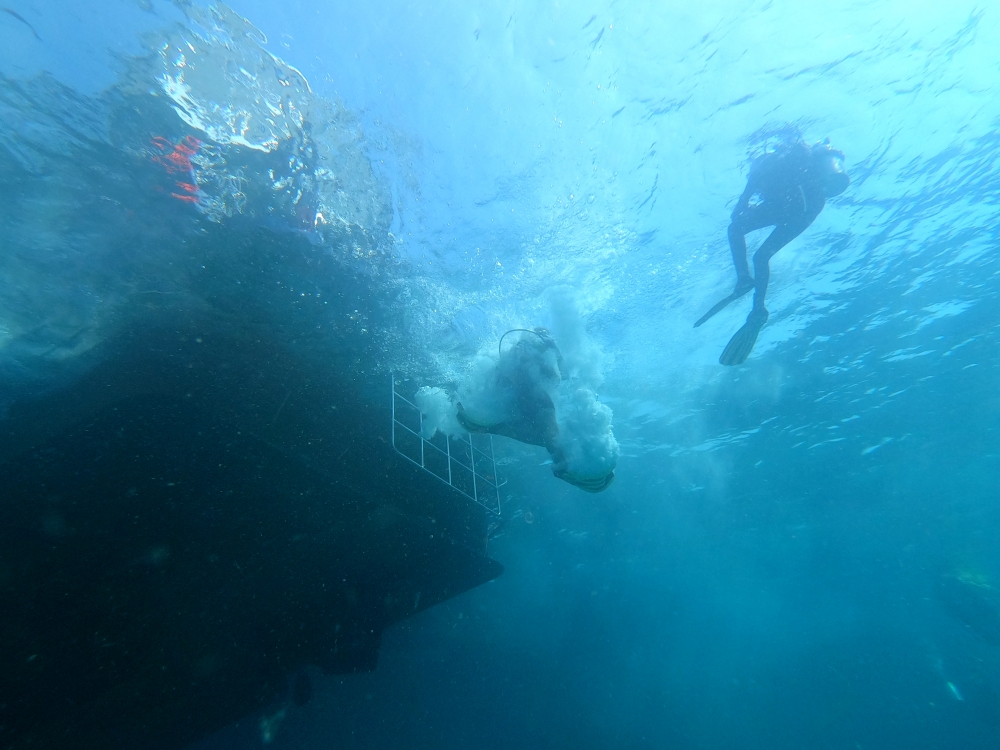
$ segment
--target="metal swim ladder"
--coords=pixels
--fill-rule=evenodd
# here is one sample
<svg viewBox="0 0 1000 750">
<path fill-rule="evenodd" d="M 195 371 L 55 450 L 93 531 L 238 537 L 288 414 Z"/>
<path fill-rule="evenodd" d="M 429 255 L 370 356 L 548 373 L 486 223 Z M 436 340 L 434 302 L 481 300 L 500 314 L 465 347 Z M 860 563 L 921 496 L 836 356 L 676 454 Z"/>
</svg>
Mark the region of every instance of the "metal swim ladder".
<svg viewBox="0 0 1000 750">
<path fill-rule="evenodd" d="M 423 416 L 417 406 L 398 391 L 396 377 L 392 375 L 392 443 L 395 450 L 405 458 L 475 502 L 497 518 L 501 515 L 500 489 L 507 481 L 498 474 L 491 435 L 486 433 L 467 433 L 464 438 L 453 438 L 439 432 L 429 439 L 422 438 Z"/>
</svg>

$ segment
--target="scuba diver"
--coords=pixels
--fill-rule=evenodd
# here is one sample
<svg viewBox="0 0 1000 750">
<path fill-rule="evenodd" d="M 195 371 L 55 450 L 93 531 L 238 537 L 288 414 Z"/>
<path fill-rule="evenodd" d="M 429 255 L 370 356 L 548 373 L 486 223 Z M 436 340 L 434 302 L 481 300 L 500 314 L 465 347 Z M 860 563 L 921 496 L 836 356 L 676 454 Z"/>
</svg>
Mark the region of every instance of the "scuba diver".
<svg viewBox="0 0 1000 750">
<path fill-rule="evenodd" d="M 545 447 L 552 458 L 552 471 L 555 476 L 588 492 L 599 492 L 607 488 L 614 479 L 614 470 L 599 478 L 578 477 L 569 471 L 567 459 L 563 448 L 552 395 L 562 381 L 563 359 L 554 339 L 545 328 L 537 327 L 533 329 L 515 329 L 504 334 L 500 341 L 500 355 L 496 367 L 492 395 L 501 403 L 505 418 L 493 424 L 480 424 L 471 418 L 461 403 L 457 403 L 457 418 L 462 427 L 470 433 L 487 433 L 504 436 L 526 444 Z M 512 332 L 524 333 L 515 344 L 504 352 L 502 348 L 503 339 Z"/>
<path fill-rule="evenodd" d="M 733 293 L 720 301 L 693 325 L 700 326 L 732 302 L 754 289 L 753 307 L 745 323 L 731 339 L 720 357 L 720 364 L 729 366 L 741 364 L 747 359 L 769 314 L 764 304 L 769 276 L 769 260 L 779 250 L 804 231 L 821 212 L 828 198 L 841 194 L 851 182 L 844 168 L 844 154 L 831 148 L 828 139 L 810 146 L 801 140 L 783 145 L 774 151 L 765 153 L 751 167 L 746 188 L 733 211 L 728 236 L 737 279 Z M 745 234 L 769 226 L 776 227 L 753 255 L 754 273 L 752 278 L 748 265 Z M 758 201 L 751 203 L 753 196 L 758 196 Z"/>
</svg>

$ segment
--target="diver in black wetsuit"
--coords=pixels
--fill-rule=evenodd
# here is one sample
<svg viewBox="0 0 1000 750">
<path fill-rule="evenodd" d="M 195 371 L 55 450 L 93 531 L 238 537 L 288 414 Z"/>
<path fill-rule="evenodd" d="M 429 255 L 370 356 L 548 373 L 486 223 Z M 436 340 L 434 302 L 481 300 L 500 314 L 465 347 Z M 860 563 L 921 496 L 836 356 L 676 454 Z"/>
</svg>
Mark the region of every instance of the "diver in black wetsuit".
<svg viewBox="0 0 1000 750">
<path fill-rule="evenodd" d="M 763 155 L 751 167 L 747 185 L 733 212 L 728 234 L 737 280 L 734 292 L 719 302 L 694 324 L 698 327 L 735 300 L 754 290 L 753 307 L 743 327 L 733 336 L 720 357 L 722 365 L 737 365 L 744 362 L 755 344 L 759 332 L 769 317 L 764 302 L 769 276 L 769 260 L 775 253 L 805 230 L 821 212 L 827 198 L 841 194 L 851 182 L 844 169 L 844 156 L 842 152 L 832 149 L 827 141 L 810 146 L 802 140 Z M 754 276 L 750 275 L 745 237 L 746 233 L 769 226 L 776 227 L 754 254 Z M 752 205 L 750 200 L 755 194 L 760 200 Z"/>
<path fill-rule="evenodd" d="M 545 328 L 535 328 L 522 331 L 533 335 L 520 337 L 508 350 L 501 352 L 497 365 L 495 386 L 498 395 L 506 402 L 508 417 L 499 423 L 488 426 L 478 424 L 467 415 L 462 405 L 458 404 L 458 420 L 468 432 L 487 432 L 508 437 L 523 443 L 545 447 L 556 460 L 562 454 L 558 444 L 559 433 L 555 409 L 550 393 L 561 381 L 562 357 L 554 340 Z"/>
<path fill-rule="evenodd" d="M 488 433 L 505 436 L 526 444 L 545 447 L 552 458 L 552 471 L 556 477 L 589 492 L 600 492 L 610 485 L 615 476 L 613 470 L 603 477 L 585 478 L 575 476 L 569 470 L 565 453 L 562 447 L 555 405 L 550 394 L 557 388 L 562 380 L 563 360 L 555 341 L 545 328 L 538 328 L 514 330 L 531 335 L 522 336 L 506 351 L 501 350 L 497 365 L 495 382 L 496 396 L 505 402 L 507 414 L 506 419 L 491 425 L 479 424 L 468 415 L 461 403 L 457 404 L 457 418 L 462 427 L 469 432 Z"/>
</svg>

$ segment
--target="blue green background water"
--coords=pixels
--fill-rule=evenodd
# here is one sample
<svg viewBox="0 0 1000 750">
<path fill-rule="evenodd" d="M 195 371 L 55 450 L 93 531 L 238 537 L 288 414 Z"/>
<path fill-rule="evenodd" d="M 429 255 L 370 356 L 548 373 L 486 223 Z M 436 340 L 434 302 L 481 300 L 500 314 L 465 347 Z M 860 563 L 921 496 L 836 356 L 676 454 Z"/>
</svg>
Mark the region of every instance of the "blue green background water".
<svg viewBox="0 0 1000 750">
<path fill-rule="evenodd" d="M 266 34 L 268 50 L 301 70 L 319 96 L 343 102 L 391 211 L 390 282 L 410 299 L 405 338 L 386 335 L 370 368 L 403 370 L 433 385 L 453 381 L 477 341 L 545 319 L 544 290 L 561 283 L 574 289 L 591 338 L 603 351 L 602 401 L 611 406 L 622 453 L 614 486 L 593 497 L 552 479 L 543 453 L 504 442 L 508 523 L 489 551 L 507 567 L 503 577 L 387 631 L 376 673 L 318 680 L 313 702 L 286 717 L 272 747 L 995 748 L 1000 740 L 1000 648 L 951 612 L 935 588 L 943 576 L 1000 587 L 998 280 L 1000 10 L 978 2 L 565 2 L 273 2 L 232 0 L 231 7 Z M 854 184 L 772 262 L 769 323 L 747 365 L 726 370 L 715 360 L 747 309 L 735 306 L 695 331 L 691 323 L 734 282 L 724 232 L 758 135 L 792 122 L 810 141 L 827 137 L 845 153 Z M 83 96 L 116 86 L 127 57 L 144 52 L 141 33 L 182 19 L 167 2 L 7 2 L 36 29 L 41 41 L 6 13 L 0 20 L 0 64 L 6 90 L 43 70 Z M 115 288 L 102 236 L 74 240 L 72 264 L 102 278 L 88 287 L 54 258 L 48 273 L 22 277 L 31 262 L 4 266 L 8 311 L 36 287 L 66 298 Z M 30 355 L 0 352 L 8 390 L 40 379 Z M 254 747 L 261 739 L 252 718 L 203 747 Z M 38 231 L 55 232 L 44 205 L 63 191 L 51 183 L 38 195 Z M 10 98 L 0 132 L 23 132 Z M 84 117 L 65 98 L 66 110 L 50 119 L 70 124 Z M 22 252 L 18 233 L 6 232 L 8 259 Z"/>
</svg>

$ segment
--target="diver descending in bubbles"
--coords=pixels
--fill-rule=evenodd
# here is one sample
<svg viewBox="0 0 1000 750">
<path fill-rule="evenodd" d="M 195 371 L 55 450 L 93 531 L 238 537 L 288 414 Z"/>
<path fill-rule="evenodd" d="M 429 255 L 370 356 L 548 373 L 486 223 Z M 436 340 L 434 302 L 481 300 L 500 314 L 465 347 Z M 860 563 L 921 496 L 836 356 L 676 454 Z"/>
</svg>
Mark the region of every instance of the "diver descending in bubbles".
<svg viewBox="0 0 1000 750">
<path fill-rule="evenodd" d="M 822 210 L 827 199 L 843 193 L 851 182 L 844 168 L 844 154 L 831 148 L 828 140 L 810 146 L 800 139 L 763 155 L 752 165 L 747 185 L 732 214 L 728 235 L 737 281 L 733 293 L 720 301 L 693 325 L 700 326 L 731 303 L 754 289 L 753 307 L 745 323 L 731 339 L 720 357 L 720 364 L 729 366 L 741 364 L 747 359 L 769 315 L 764 303 L 770 273 L 769 259 L 810 225 Z M 745 235 L 752 231 L 770 226 L 776 227 L 754 254 L 754 274 L 752 278 L 748 265 Z M 758 196 L 759 200 L 751 205 L 753 196 Z"/>
<path fill-rule="evenodd" d="M 517 329 L 507 332 L 504 337 L 515 332 L 526 333 L 504 352 L 501 338 L 499 355 L 488 396 L 496 405 L 494 416 L 500 418 L 483 423 L 472 418 L 460 402 L 456 404 L 458 422 L 469 433 L 487 433 L 504 436 L 526 444 L 545 447 L 552 458 L 552 471 L 555 476 L 588 492 L 600 492 L 610 485 L 615 476 L 613 468 L 598 476 L 582 476 L 573 470 L 565 449 L 568 440 L 579 440 L 580 436 L 565 435 L 561 432 L 553 396 L 563 379 L 563 359 L 554 339 L 545 328 Z"/>
</svg>

